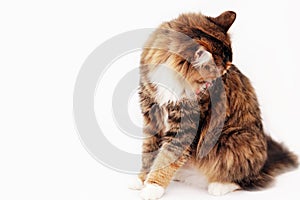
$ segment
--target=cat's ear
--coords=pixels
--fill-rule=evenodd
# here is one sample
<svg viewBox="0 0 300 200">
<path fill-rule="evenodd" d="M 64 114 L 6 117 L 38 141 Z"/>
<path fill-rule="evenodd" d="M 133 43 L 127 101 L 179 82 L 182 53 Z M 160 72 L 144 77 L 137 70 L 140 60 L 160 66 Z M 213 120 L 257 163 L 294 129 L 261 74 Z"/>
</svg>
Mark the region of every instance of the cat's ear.
<svg viewBox="0 0 300 200">
<path fill-rule="evenodd" d="M 218 25 L 226 32 L 228 31 L 231 26 L 234 22 L 236 18 L 236 13 L 232 11 L 227 11 L 223 13 L 217 17 L 213 18 L 210 18 L 210 20 L 214 22 L 214 23 Z"/>
</svg>

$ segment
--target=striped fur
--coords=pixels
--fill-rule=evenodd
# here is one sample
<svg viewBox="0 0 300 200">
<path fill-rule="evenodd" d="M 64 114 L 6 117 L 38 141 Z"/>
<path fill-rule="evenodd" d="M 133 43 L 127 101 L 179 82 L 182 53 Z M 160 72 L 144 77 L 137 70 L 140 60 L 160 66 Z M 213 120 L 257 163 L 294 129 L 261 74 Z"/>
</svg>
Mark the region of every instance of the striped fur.
<svg viewBox="0 0 300 200">
<path fill-rule="evenodd" d="M 188 162 L 196 169 L 205 175 L 211 185 L 210 190 L 217 194 L 222 193 L 212 186 L 228 185 L 227 188 L 258 189 L 268 186 L 272 181 L 274 176 L 285 169 L 298 166 L 297 157 L 280 144 L 276 142 L 264 133 L 257 98 L 249 79 L 239 71 L 232 63 L 232 54 L 230 38 L 227 32 L 235 19 L 235 12 L 228 11 L 215 18 L 205 16 L 200 14 L 184 14 L 173 20 L 162 24 L 150 37 L 146 43 L 141 57 L 140 78 L 140 101 L 144 122 L 144 133 L 142 169 L 139 178 L 146 184 L 155 184 L 166 188 L 177 171 Z M 167 96 L 170 92 L 162 90 L 156 81 L 170 79 L 175 79 L 168 82 L 179 86 L 170 90 L 175 92 L 176 98 Z M 166 65 L 172 72 L 165 70 L 158 71 L 162 65 Z"/>
</svg>

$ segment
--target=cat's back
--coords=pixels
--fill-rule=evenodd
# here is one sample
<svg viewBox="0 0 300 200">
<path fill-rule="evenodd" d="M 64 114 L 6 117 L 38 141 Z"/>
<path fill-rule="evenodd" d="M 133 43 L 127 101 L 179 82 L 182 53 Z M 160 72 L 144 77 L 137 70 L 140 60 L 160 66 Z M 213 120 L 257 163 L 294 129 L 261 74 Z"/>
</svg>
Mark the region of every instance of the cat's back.
<svg viewBox="0 0 300 200">
<path fill-rule="evenodd" d="M 251 129 L 255 127 L 258 131 L 263 131 L 263 127 L 261 121 L 261 113 L 258 101 L 257 96 L 251 82 L 248 77 L 241 72 L 235 65 L 231 65 L 230 69 L 222 77 L 224 88 L 225 93 L 227 101 L 226 106 L 227 104 L 227 110 L 226 108 L 227 116 L 226 127 L 231 127 L 237 124 L 245 129 Z"/>
</svg>

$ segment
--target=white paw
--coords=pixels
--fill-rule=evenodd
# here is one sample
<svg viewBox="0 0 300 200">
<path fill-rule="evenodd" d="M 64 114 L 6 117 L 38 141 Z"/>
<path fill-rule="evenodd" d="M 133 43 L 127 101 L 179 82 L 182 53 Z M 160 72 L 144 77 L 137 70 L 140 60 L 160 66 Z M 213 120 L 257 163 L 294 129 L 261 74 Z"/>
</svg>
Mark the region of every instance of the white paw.
<svg viewBox="0 0 300 200">
<path fill-rule="evenodd" d="M 164 193 L 164 188 L 156 184 L 147 184 L 143 190 L 142 188 L 141 194 L 141 198 L 145 200 L 155 200 L 161 198 Z"/>
<path fill-rule="evenodd" d="M 136 179 L 132 179 L 129 183 L 128 188 L 131 189 L 136 190 L 140 190 L 144 187 L 143 182 L 138 178 L 134 178 Z"/>
<path fill-rule="evenodd" d="M 231 183 L 223 183 L 213 182 L 208 185 L 208 193 L 215 196 L 219 196 L 224 195 L 228 193 L 232 192 L 240 188 L 237 184 Z"/>
</svg>

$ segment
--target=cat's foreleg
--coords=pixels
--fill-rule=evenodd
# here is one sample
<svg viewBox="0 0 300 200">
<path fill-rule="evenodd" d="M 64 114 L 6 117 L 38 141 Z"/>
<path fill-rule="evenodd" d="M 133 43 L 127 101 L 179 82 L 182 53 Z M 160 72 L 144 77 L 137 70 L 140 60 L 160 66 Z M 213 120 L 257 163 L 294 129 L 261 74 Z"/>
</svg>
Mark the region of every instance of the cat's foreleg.
<svg viewBox="0 0 300 200">
<path fill-rule="evenodd" d="M 142 160 L 142 167 L 140 173 L 138 177 L 142 183 L 146 180 L 147 176 L 150 171 L 152 165 L 158 153 L 159 149 L 159 138 L 156 136 L 149 136 L 149 138 L 144 139 L 143 143 Z"/>
<path fill-rule="evenodd" d="M 193 143 L 196 138 L 199 120 L 200 115 L 198 111 L 198 106 L 197 102 L 189 101 L 184 101 L 179 103 L 173 107 L 174 109 L 169 110 L 169 121 L 171 129 L 165 134 L 164 138 L 164 142 L 153 164 L 145 182 L 145 187 L 142 191 L 141 196 L 145 199 L 155 199 L 160 198 L 163 194 L 165 189 L 169 184 L 176 171 L 182 166 L 184 165 L 191 155 L 191 147 Z"/>
<path fill-rule="evenodd" d="M 162 121 L 162 111 L 160 107 L 156 104 L 151 105 L 153 106 L 149 106 L 145 105 L 141 108 L 144 109 L 144 129 L 143 127 L 144 138 L 142 148 L 142 167 L 137 179 L 133 181 L 129 184 L 129 188 L 138 190 L 143 188 L 145 180 L 156 157 L 158 153 L 160 146 L 161 138 L 159 133 L 163 128 L 161 124 L 158 122 Z"/>
<path fill-rule="evenodd" d="M 143 142 L 142 149 L 143 147 L 142 156 L 142 167 L 139 174 L 135 179 L 130 182 L 128 187 L 131 189 L 138 190 L 142 189 L 144 186 L 144 182 L 148 174 L 157 154 L 159 150 L 159 138 L 156 136 L 150 136 L 146 138 L 145 138 Z"/>
</svg>

